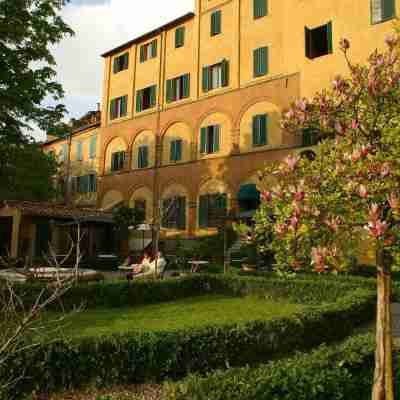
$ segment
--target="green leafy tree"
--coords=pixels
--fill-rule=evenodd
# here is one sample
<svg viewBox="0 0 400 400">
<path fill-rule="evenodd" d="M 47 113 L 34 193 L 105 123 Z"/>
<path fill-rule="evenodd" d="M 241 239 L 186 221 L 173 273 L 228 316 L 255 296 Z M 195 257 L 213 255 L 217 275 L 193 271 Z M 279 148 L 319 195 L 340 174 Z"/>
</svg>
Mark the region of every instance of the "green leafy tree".
<svg viewBox="0 0 400 400">
<path fill-rule="evenodd" d="M 14 176 L 19 176 L 19 172 L 8 176 L 10 169 L 18 169 L 17 159 L 13 156 L 22 148 L 28 148 L 32 152 L 32 139 L 28 134 L 34 125 L 46 131 L 60 120 L 66 111 L 64 106 L 58 103 L 64 95 L 61 85 L 54 81 L 56 75 L 54 58 L 50 51 L 50 47 L 58 43 L 65 37 L 74 33 L 65 23 L 58 13 L 65 4 L 67 0 L 1 0 L 0 5 L 0 147 L 1 151 L 0 162 L 0 187 L 7 185 Z M 56 104 L 51 107 L 47 107 L 42 104 L 45 100 Z M 37 168 L 37 164 L 32 163 L 31 168 Z M 34 159 L 37 163 L 40 159 L 35 155 Z M 46 166 L 38 169 L 46 172 Z M 14 183 L 13 187 L 19 187 L 19 183 Z M 50 177 L 44 176 L 45 181 Z"/>
<path fill-rule="evenodd" d="M 316 149 L 316 153 L 313 161 L 293 155 L 289 156 L 282 162 L 269 165 L 262 175 L 263 182 L 261 186 L 271 188 L 271 182 L 275 182 L 271 189 L 263 190 L 261 206 L 256 216 L 256 238 L 262 250 L 271 250 L 275 251 L 276 267 L 281 272 L 308 270 L 323 273 L 345 271 L 354 260 L 361 241 L 367 241 L 376 253 L 378 302 L 377 309 L 375 372 L 372 400 L 394 400 L 392 353 L 392 323 L 390 307 L 391 285 L 391 271 L 394 258 L 399 255 L 400 223 L 400 134 L 399 130 L 400 114 L 400 77 L 397 47 L 399 42 L 398 35 L 386 38 L 387 49 L 384 53 L 374 52 L 369 58 L 367 65 L 353 64 L 348 55 L 350 44 L 345 38 L 340 43 L 349 67 L 349 78 L 337 76 L 330 91 L 324 91 L 310 100 L 300 99 L 283 115 L 282 128 L 295 134 L 301 133 L 303 129 L 311 129 L 318 132 L 323 141 Z"/>
</svg>

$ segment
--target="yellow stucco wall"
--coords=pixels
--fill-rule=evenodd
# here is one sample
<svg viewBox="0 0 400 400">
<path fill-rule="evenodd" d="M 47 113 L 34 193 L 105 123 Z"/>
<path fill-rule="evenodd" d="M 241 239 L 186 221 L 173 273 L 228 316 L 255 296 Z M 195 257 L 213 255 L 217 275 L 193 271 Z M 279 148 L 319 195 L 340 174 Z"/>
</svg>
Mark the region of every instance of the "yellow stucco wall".
<svg viewBox="0 0 400 400">
<path fill-rule="evenodd" d="M 192 132 L 190 128 L 187 124 L 183 123 L 176 123 L 171 126 L 167 130 L 163 137 L 162 146 L 162 165 L 166 165 L 179 163 L 186 162 L 191 160 L 191 153 L 193 138 Z M 182 140 L 182 160 L 175 163 L 170 161 L 170 155 L 171 141 L 175 140 Z"/>
</svg>

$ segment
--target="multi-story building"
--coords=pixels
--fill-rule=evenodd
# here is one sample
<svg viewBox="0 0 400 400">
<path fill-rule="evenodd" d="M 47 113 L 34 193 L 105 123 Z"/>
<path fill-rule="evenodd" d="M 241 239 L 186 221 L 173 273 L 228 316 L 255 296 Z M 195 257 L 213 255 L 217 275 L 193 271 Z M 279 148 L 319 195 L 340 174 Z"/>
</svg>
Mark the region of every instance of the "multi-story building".
<svg viewBox="0 0 400 400">
<path fill-rule="evenodd" d="M 347 73 L 346 62 L 339 48 L 339 40 L 344 37 L 351 41 L 351 56 L 355 62 L 365 62 L 374 48 L 383 48 L 385 35 L 393 31 L 393 22 L 400 7 L 399 0 L 197 0 L 195 11 L 103 54 L 105 65 L 103 92 L 98 206 L 106 209 L 122 202 L 145 210 L 147 220 L 152 221 L 155 213 L 163 212 L 174 198 L 176 205 L 173 218 L 161 218 L 165 236 L 179 234 L 189 237 L 215 232 L 215 210 L 253 208 L 255 199 L 251 197 L 259 170 L 268 162 L 279 159 L 312 143 L 312 138 L 289 135 L 280 128 L 280 114 L 297 98 L 311 96 L 318 91 L 329 86 L 335 75 Z"/>
<path fill-rule="evenodd" d="M 43 148 L 46 153 L 50 153 L 54 155 L 60 164 L 58 176 L 55 177 L 56 183 L 61 190 L 63 199 L 67 198 L 72 205 L 83 207 L 95 207 L 97 203 L 97 177 L 100 167 L 100 161 L 101 139 L 99 133 L 101 114 L 99 111 L 92 111 L 79 120 L 73 121 L 72 133 L 63 137 L 56 137 L 48 136 L 47 141 L 43 144 Z"/>
</svg>

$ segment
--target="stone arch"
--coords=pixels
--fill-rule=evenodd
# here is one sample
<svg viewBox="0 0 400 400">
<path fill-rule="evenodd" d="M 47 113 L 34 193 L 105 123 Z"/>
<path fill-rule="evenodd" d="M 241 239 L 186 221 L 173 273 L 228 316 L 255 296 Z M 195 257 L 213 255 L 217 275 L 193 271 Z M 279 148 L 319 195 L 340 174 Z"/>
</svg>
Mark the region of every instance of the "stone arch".
<svg viewBox="0 0 400 400">
<path fill-rule="evenodd" d="M 153 223 L 153 193 L 151 189 L 146 186 L 138 186 L 133 190 L 129 200 L 129 207 L 135 208 L 135 202 L 138 201 L 145 202 L 145 223 Z"/>
<path fill-rule="evenodd" d="M 111 172 L 111 164 L 112 154 L 116 152 L 122 151 L 127 152 L 128 148 L 128 146 L 124 138 L 117 136 L 109 140 L 105 148 L 104 166 L 104 170 L 107 174 L 107 172 Z"/>
<path fill-rule="evenodd" d="M 232 150 L 232 128 L 233 130 L 232 118 L 230 114 L 224 111 L 217 110 L 213 110 L 204 114 L 200 119 L 195 131 L 195 137 L 194 144 L 197 150 L 196 153 L 198 158 L 209 158 L 215 156 L 217 157 L 229 155 Z M 200 143 L 201 128 L 207 127 L 213 125 L 220 125 L 220 135 L 219 152 L 207 155 L 201 154 Z"/>
<path fill-rule="evenodd" d="M 193 139 L 193 133 L 191 127 L 185 122 L 177 122 L 172 124 L 163 132 L 162 139 L 162 165 L 167 165 L 174 164 L 191 161 L 191 154 Z M 171 142 L 177 140 L 182 140 L 181 160 L 175 161 L 171 161 Z"/>
<path fill-rule="evenodd" d="M 139 165 L 138 166 L 139 154 L 139 147 L 144 146 L 148 146 L 148 164 L 147 168 L 151 168 L 155 165 L 156 147 L 156 139 L 155 134 L 150 130 L 146 129 L 139 132 L 135 137 L 131 147 L 131 169 L 138 169 Z"/>
<path fill-rule="evenodd" d="M 256 151 L 271 147 L 275 147 L 281 145 L 283 142 L 282 130 L 280 126 L 281 111 L 279 107 L 265 98 L 255 100 L 243 107 L 236 122 L 236 125 L 239 130 L 239 148 L 241 153 Z M 268 119 L 267 122 L 267 141 L 266 145 L 260 146 L 254 146 L 253 141 L 253 116 L 266 114 Z"/>
<path fill-rule="evenodd" d="M 109 190 L 103 195 L 101 203 L 101 209 L 105 211 L 109 211 L 116 207 L 118 205 L 124 202 L 124 198 L 121 192 L 120 192 L 116 190 Z"/>
</svg>

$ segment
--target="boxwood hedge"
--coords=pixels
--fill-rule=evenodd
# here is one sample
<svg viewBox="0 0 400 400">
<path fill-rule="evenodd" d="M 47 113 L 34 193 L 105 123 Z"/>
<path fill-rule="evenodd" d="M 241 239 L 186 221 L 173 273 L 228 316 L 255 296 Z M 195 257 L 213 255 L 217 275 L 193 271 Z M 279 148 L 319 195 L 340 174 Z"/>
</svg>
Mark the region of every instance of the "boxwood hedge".
<svg viewBox="0 0 400 400">
<path fill-rule="evenodd" d="M 160 301 L 197 294 L 222 293 L 239 295 L 255 291 L 274 297 L 283 296 L 291 300 L 309 304 L 306 310 L 287 318 L 278 318 L 271 320 L 256 320 L 248 323 L 214 327 L 199 328 L 172 332 L 134 333 L 43 343 L 34 351 L 20 354 L 8 363 L 7 367 L 0 371 L 0 381 L 18 377 L 25 377 L 18 382 L 18 388 L 5 394 L 7 399 L 17 399 L 24 393 L 35 391 L 46 392 L 75 388 L 86 385 L 102 386 L 116 384 L 161 381 L 165 379 L 177 380 L 191 373 L 201 373 L 232 366 L 255 365 L 290 353 L 296 350 L 308 349 L 326 342 L 342 339 L 351 333 L 356 326 L 372 319 L 375 311 L 376 293 L 368 287 L 360 288 L 353 284 L 336 283 L 329 281 L 294 280 L 247 278 L 240 278 L 229 276 L 197 276 L 178 281 L 142 282 L 131 286 L 119 284 L 98 284 L 74 287 L 63 301 L 71 307 L 86 299 L 88 307 L 104 306 L 137 305 L 149 300 Z M 151 295 L 145 290 L 152 290 Z"/>
<path fill-rule="evenodd" d="M 350 338 L 340 345 L 327 346 L 323 345 L 310 353 L 298 354 L 288 359 L 273 361 L 265 365 L 254 368 L 233 368 L 226 371 L 219 371 L 211 373 L 204 377 L 197 375 L 191 375 L 178 384 L 169 384 L 167 391 L 168 400 L 291 400 L 330 400 L 349 399 L 366 400 L 370 398 L 373 379 L 374 355 L 374 339 L 372 335 L 363 335 Z M 397 382 L 400 378 L 400 371 L 397 371 Z M 400 353 L 396 353 L 396 357 L 400 362 Z"/>
</svg>

